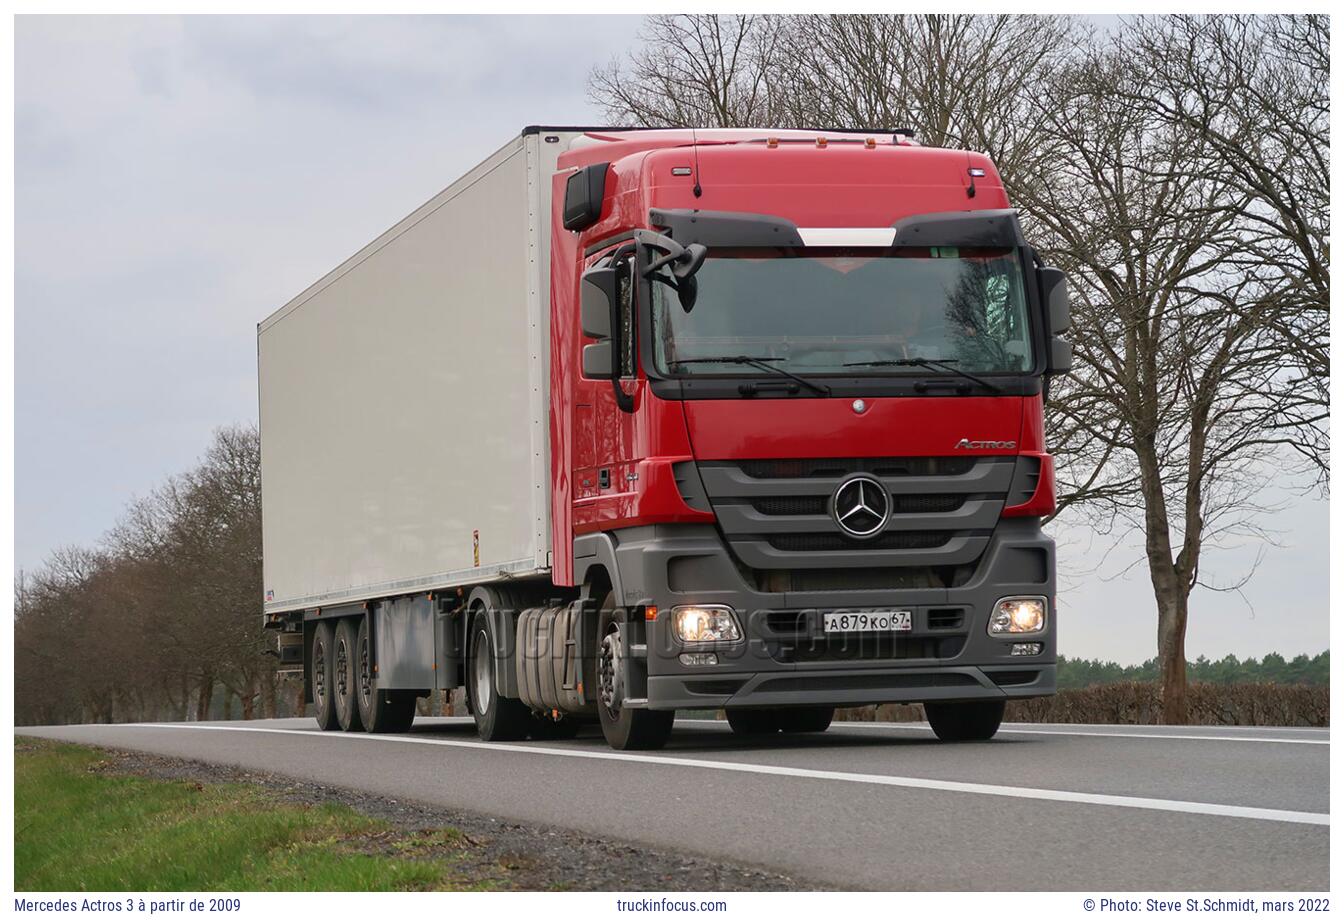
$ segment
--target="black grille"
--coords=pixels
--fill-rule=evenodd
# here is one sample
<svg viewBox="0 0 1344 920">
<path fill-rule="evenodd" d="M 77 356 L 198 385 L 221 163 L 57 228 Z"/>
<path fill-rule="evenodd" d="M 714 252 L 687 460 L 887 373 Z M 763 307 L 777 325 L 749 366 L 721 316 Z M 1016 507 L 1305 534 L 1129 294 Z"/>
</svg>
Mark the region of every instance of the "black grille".
<svg viewBox="0 0 1344 920">
<path fill-rule="evenodd" d="M 954 535 L 950 532 L 913 531 L 887 533 L 869 540 L 853 540 L 838 534 L 808 533 L 774 535 L 768 536 L 768 543 L 777 550 L 788 552 L 819 552 L 840 551 L 925 549 L 944 546 Z"/>
<path fill-rule="evenodd" d="M 754 508 L 759 514 L 778 516 L 793 516 L 822 515 L 827 513 L 827 498 L 823 496 L 783 496 L 760 499 L 752 502 Z"/>
<path fill-rule="evenodd" d="M 927 613 L 927 625 L 929 629 L 953 629 L 960 628 L 964 620 L 964 613 L 962 609 L 956 608 L 932 608 Z"/>
<path fill-rule="evenodd" d="M 769 569 L 751 569 L 757 590 L 805 592 L 914 589 L 919 588 L 942 588 L 956 586 L 955 570 L 944 567 L 912 566 L 885 568 L 828 568 L 787 570 Z"/>
<path fill-rule="evenodd" d="M 996 685 L 1003 686 L 1014 686 L 1032 683 L 1040 673 L 1036 670 L 1004 671 L 990 673 L 990 676 Z"/>
<path fill-rule="evenodd" d="M 848 458 L 817 458 L 790 460 L 749 460 L 740 462 L 740 468 L 746 476 L 758 479 L 837 477 L 860 471 L 882 476 L 952 476 L 963 475 L 972 469 L 976 461 L 974 457 L 921 457 L 917 458 L 888 458 L 870 459 Z"/>
<path fill-rule="evenodd" d="M 955 511 L 964 504 L 967 496 L 952 494 L 944 495 L 937 494 L 933 495 L 897 495 L 892 498 L 892 514 L 915 513 L 938 513 Z"/>
<path fill-rule="evenodd" d="M 770 612 L 766 614 L 766 625 L 771 632 L 791 634 L 802 633 L 808 630 L 807 616 L 804 612 L 792 611 Z"/>
<path fill-rule="evenodd" d="M 829 500 L 827 496 L 779 496 L 753 500 L 751 504 L 758 513 L 769 516 L 817 516 L 828 514 Z M 943 513 L 959 510 L 968 496 L 953 494 L 942 494 L 924 495 L 894 495 L 891 500 L 891 510 L 893 514 Z"/>
<path fill-rule="evenodd" d="M 814 639 L 803 639 L 794 643 L 780 643 L 774 654 L 777 660 L 803 663 L 808 662 L 933 659 L 952 658 L 961 651 L 965 641 L 964 637 L 932 638 L 899 637 L 874 633 L 818 637 Z"/>
</svg>

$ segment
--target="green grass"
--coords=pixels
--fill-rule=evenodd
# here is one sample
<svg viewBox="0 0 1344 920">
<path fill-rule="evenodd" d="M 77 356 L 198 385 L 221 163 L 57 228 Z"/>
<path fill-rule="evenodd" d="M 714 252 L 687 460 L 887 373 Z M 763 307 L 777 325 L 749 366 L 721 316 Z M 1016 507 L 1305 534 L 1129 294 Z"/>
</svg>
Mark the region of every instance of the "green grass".
<svg viewBox="0 0 1344 920">
<path fill-rule="evenodd" d="M 119 775 L 104 770 L 106 755 L 94 749 L 22 739 L 15 746 L 15 889 L 22 891 L 158 891 L 455 890 L 482 887 L 457 869 L 465 841 L 454 829 L 406 833 L 340 805 L 305 806 L 280 802 L 260 788 L 233 784 L 210 785 Z"/>
</svg>

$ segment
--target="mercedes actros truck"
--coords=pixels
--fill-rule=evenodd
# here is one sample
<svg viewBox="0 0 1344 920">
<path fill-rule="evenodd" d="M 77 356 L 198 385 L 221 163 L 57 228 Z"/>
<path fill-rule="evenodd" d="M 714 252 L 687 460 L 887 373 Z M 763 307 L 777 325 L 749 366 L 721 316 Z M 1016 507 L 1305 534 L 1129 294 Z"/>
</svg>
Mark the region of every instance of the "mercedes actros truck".
<svg viewBox="0 0 1344 920">
<path fill-rule="evenodd" d="M 462 686 L 481 739 L 561 738 L 595 722 L 615 749 L 654 748 L 667 742 L 677 710 L 723 710 L 733 731 L 758 735 L 826 730 L 837 706 L 919 701 L 941 740 L 989 739 L 1010 700 L 1055 692 L 1055 547 L 1040 525 L 1055 509 L 1053 464 L 1044 439 L 1043 406 L 1050 379 L 1069 368 L 1067 283 L 1025 240 L 994 165 L 984 154 L 919 146 L 908 132 L 530 127 L 258 325 L 264 524 L 264 625 L 277 631 L 282 667 L 303 671 L 306 695 L 323 730 L 406 731 L 420 699 Z"/>
</svg>

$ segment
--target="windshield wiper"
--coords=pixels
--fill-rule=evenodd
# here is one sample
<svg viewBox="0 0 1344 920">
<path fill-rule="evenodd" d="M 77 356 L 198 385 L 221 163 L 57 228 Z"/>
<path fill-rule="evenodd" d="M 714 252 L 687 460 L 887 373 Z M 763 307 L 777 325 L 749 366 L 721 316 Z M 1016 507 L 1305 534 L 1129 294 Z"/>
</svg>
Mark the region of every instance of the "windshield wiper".
<svg viewBox="0 0 1344 920">
<path fill-rule="evenodd" d="M 955 367 L 956 359 L 904 358 L 902 359 L 888 359 L 849 363 L 843 366 L 850 367 L 881 367 L 885 366 L 908 367 L 923 367 L 927 369 L 949 371 L 986 388 L 993 392 L 999 393 L 1003 392 L 1002 388 L 993 382 Z"/>
<path fill-rule="evenodd" d="M 690 358 L 670 362 L 674 365 L 683 365 L 705 363 L 726 363 L 753 366 L 793 380 L 821 395 L 829 396 L 831 392 L 829 387 L 812 381 L 777 366 L 769 362 L 782 361 L 786 359 L 778 356 L 759 357 L 742 355 L 730 356 Z"/>
</svg>

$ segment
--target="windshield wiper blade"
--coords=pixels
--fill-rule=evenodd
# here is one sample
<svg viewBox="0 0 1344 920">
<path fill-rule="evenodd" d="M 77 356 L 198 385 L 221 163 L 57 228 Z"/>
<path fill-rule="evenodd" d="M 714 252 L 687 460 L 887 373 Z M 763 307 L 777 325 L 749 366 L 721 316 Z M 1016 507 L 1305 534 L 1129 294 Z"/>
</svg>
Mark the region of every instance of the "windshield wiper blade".
<svg viewBox="0 0 1344 920">
<path fill-rule="evenodd" d="M 875 367 L 889 366 L 906 367 L 923 367 L 928 369 L 949 371 L 988 389 L 993 392 L 999 393 L 1003 392 L 1002 388 L 996 384 L 986 379 L 955 367 L 956 359 L 904 358 L 902 359 L 888 359 L 849 363 L 843 366 L 850 367 L 858 367 L 862 366 Z"/>
<path fill-rule="evenodd" d="M 779 356 L 766 356 L 762 357 L 741 355 L 734 356 L 704 357 L 678 360 L 670 363 L 677 365 L 705 363 L 726 363 L 752 366 L 768 371 L 795 381 L 820 395 L 829 396 L 831 392 L 829 387 L 808 379 L 776 366 L 769 362 L 782 361 L 786 359 Z"/>
</svg>

